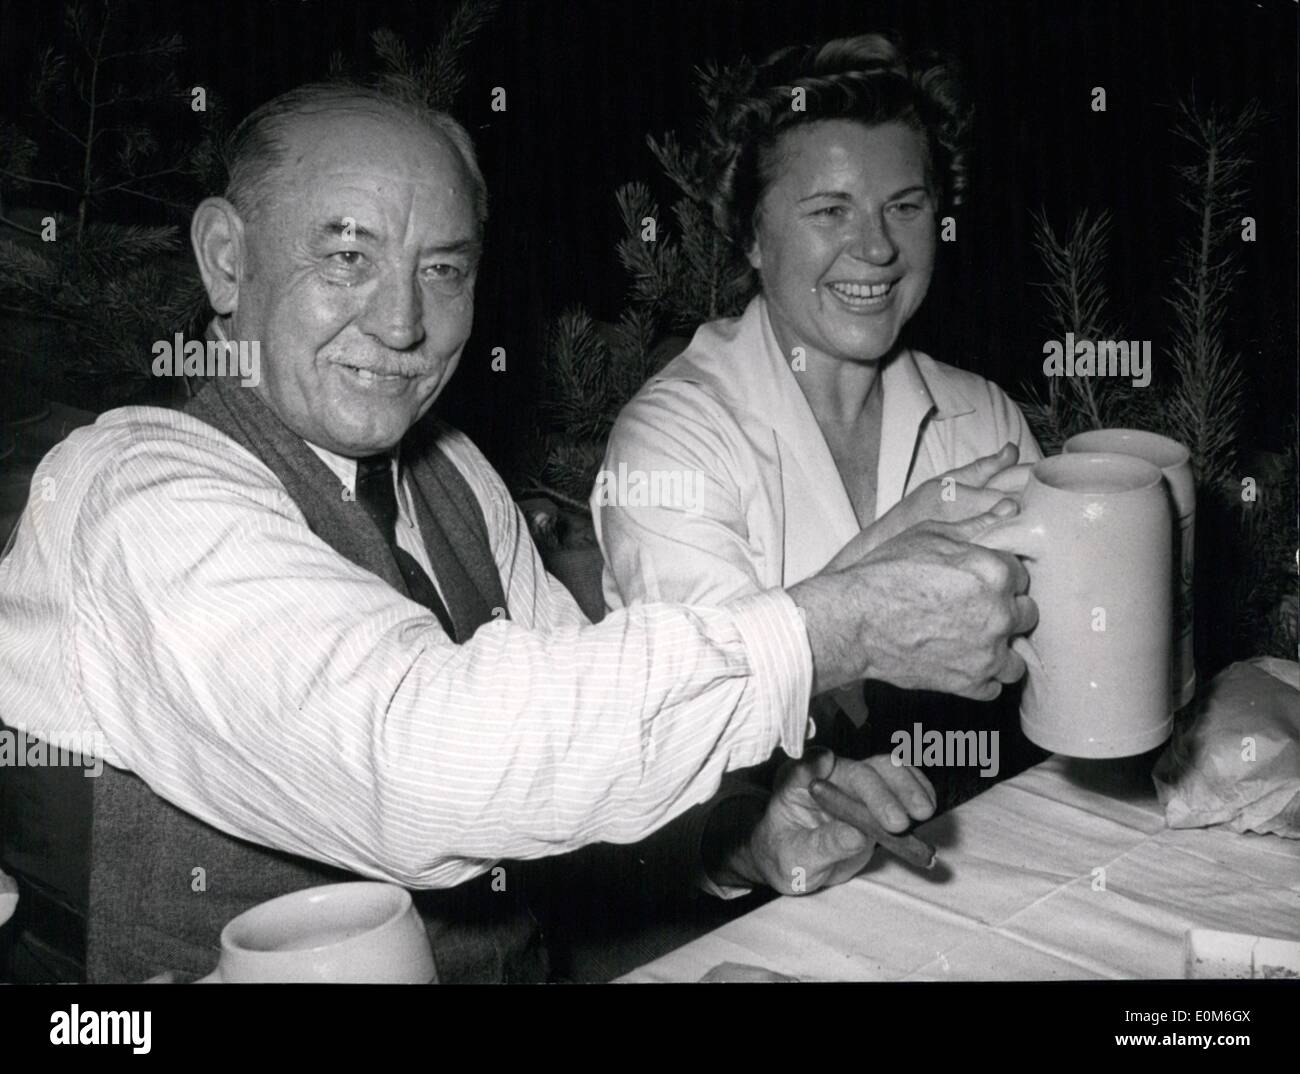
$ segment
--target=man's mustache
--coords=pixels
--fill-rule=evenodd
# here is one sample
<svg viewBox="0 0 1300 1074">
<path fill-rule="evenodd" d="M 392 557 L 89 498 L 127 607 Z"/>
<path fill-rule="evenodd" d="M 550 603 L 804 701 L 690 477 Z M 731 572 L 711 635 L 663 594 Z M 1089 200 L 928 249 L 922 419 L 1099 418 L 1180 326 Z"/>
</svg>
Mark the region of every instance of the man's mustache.
<svg viewBox="0 0 1300 1074">
<path fill-rule="evenodd" d="M 401 376 L 414 379 L 427 376 L 437 371 L 442 366 L 440 362 L 408 355 L 392 354 L 379 356 L 350 353 L 326 356 L 329 361 L 356 369 L 370 372 L 376 375 Z"/>
</svg>

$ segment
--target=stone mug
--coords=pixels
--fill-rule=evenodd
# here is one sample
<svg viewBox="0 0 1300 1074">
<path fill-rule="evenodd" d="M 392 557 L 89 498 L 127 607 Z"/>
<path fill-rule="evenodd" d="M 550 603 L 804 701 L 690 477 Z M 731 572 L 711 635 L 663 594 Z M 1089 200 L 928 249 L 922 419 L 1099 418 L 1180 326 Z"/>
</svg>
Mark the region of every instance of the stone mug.
<svg viewBox="0 0 1300 1074">
<path fill-rule="evenodd" d="M 221 932 L 221 953 L 216 971 L 197 983 L 434 983 L 438 978 L 427 932 L 407 890 L 382 882 L 348 882 L 304 889 L 258 904 L 231 920 Z"/>
<path fill-rule="evenodd" d="M 1171 711 L 1178 711 L 1193 699 L 1197 682 L 1193 651 L 1193 586 L 1196 492 L 1189 451 L 1184 445 L 1161 435 L 1142 430 L 1116 428 L 1083 432 L 1072 437 L 1063 444 L 1063 453 L 1104 452 L 1135 456 L 1153 464 L 1161 470 L 1172 503 L 1176 521 L 1173 531 L 1174 555 L 1171 675 Z"/>
<path fill-rule="evenodd" d="M 1030 577 L 1029 593 L 1039 608 L 1039 622 L 1029 634 L 1011 643 L 1027 664 L 1027 678 L 1021 701 L 1021 726 L 1029 739 L 1047 750 L 1080 758 L 1112 758 L 1140 754 L 1164 742 L 1172 727 L 1169 697 L 1172 547 L 1171 512 L 1160 469 L 1136 457 L 1105 453 L 1073 453 L 1010 469 L 991 481 L 989 486 L 1019 492 L 1020 514 L 996 524 L 976 539 L 981 545 L 1022 556 Z"/>
</svg>

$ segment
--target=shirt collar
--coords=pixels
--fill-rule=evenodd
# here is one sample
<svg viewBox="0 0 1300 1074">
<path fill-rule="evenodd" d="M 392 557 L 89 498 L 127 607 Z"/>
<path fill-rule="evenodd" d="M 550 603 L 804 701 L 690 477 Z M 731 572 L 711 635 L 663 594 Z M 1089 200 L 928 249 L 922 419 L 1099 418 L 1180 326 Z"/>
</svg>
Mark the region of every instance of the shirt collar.
<svg viewBox="0 0 1300 1074">
<path fill-rule="evenodd" d="M 881 375 L 883 398 L 881 437 L 877 475 L 876 514 L 878 518 L 903 498 L 927 423 L 948 420 L 976 409 L 953 382 L 928 355 L 910 350 L 903 350 L 883 368 Z"/>
<path fill-rule="evenodd" d="M 913 394 L 921 400 L 933 420 L 946 420 L 974 412 L 976 408 L 959 388 L 952 378 L 944 375 L 938 363 L 924 353 L 908 349 L 902 351 L 882 371 L 882 382 L 887 388 L 893 388 L 895 396 L 901 399 Z M 886 391 L 886 406 L 889 406 L 889 392 Z"/>
<path fill-rule="evenodd" d="M 306 445 L 335 475 L 349 494 L 355 496 L 358 464 L 355 458 L 342 456 L 304 440 Z M 404 518 L 414 518 L 413 504 L 409 501 L 405 483 L 400 480 L 400 444 L 392 453 L 392 469 L 398 495 L 398 501 L 403 510 Z"/>
<path fill-rule="evenodd" d="M 690 346 L 663 374 L 704 384 L 733 411 L 771 427 L 780 442 L 795 454 L 806 473 L 824 487 L 839 490 L 825 506 L 835 522 L 836 537 L 857 532 L 856 519 L 816 420 L 774 335 L 765 299 L 760 294 L 752 300 L 740 318 L 709 323 L 697 331 Z M 974 407 L 936 362 L 923 353 L 904 348 L 881 370 L 883 394 L 881 448 L 877 479 L 877 518 L 902 498 L 926 421 L 945 420 L 974 411 Z"/>
<path fill-rule="evenodd" d="M 312 451 L 338 478 L 342 484 L 351 494 L 355 494 L 357 467 L 357 459 L 342 456 L 304 440 L 304 442 Z"/>
</svg>

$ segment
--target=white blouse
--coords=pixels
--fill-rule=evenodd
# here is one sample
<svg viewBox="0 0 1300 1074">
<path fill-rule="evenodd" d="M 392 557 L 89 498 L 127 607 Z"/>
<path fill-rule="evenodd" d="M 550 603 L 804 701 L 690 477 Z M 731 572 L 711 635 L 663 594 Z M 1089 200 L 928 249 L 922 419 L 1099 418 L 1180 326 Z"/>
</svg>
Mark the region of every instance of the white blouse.
<svg viewBox="0 0 1300 1074">
<path fill-rule="evenodd" d="M 598 482 L 591 499 L 596 532 L 604 557 L 603 592 L 610 609 L 660 601 L 719 606 L 738 596 L 795 584 L 819 572 L 861 528 L 823 435 L 772 330 L 765 300 L 759 295 L 739 318 L 713 321 L 699 328 L 687 349 L 647 383 L 620 414 L 605 452 L 605 481 Z M 1019 445 L 1021 463 L 1043 457 L 1018 407 L 997 386 L 981 376 L 938 362 L 919 351 L 903 351 L 882 370 L 883 412 L 875 507 L 877 519 L 924 481 L 998 450 L 1009 441 Z"/>
</svg>

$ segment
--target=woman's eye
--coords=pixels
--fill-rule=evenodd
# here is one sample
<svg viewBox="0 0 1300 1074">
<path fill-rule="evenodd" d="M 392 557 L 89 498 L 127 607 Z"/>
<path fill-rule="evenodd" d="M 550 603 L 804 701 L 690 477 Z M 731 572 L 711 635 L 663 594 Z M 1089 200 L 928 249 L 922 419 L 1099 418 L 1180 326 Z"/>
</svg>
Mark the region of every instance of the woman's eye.
<svg viewBox="0 0 1300 1074">
<path fill-rule="evenodd" d="M 906 218 L 910 218 L 915 216 L 922 211 L 923 207 L 918 203 L 897 203 L 890 207 L 894 214 Z"/>
<path fill-rule="evenodd" d="M 844 205 L 830 205 L 814 210 L 812 214 L 814 216 L 826 218 L 838 218 L 843 216 L 847 211 Z"/>
</svg>

